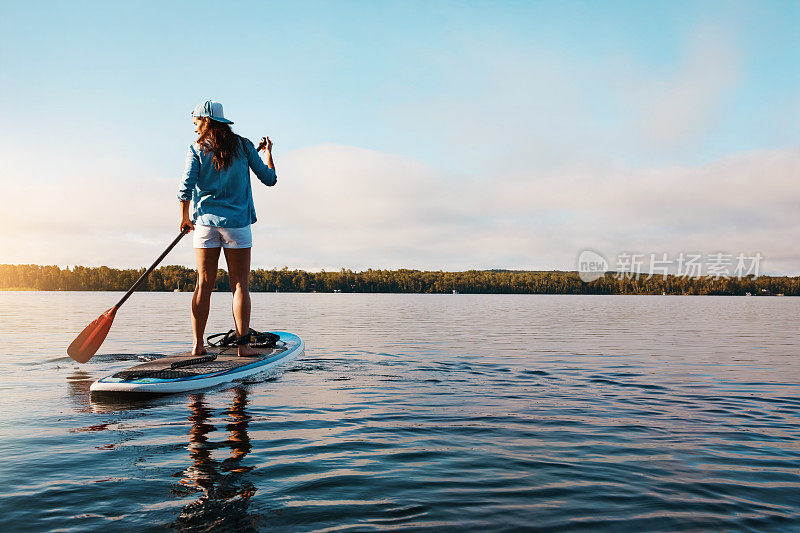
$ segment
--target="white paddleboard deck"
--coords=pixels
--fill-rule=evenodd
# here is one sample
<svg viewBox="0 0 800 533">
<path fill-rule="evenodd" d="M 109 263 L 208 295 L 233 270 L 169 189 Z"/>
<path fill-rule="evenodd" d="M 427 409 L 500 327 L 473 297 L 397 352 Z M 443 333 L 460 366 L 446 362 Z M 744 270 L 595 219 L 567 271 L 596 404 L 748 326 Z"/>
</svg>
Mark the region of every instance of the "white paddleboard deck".
<svg viewBox="0 0 800 533">
<path fill-rule="evenodd" d="M 273 332 L 281 336 L 275 348 L 256 348 L 260 355 L 249 357 L 237 357 L 237 347 L 207 347 L 208 355 L 214 354 L 218 356 L 212 361 L 203 361 L 187 352 L 171 355 L 131 367 L 100 379 L 91 385 L 90 390 L 93 394 L 124 393 L 169 394 L 207 388 L 267 371 L 302 355 L 304 351 L 304 343 L 297 335 L 285 332 Z M 186 361 L 190 359 L 198 359 L 198 363 L 171 368 L 172 363 Z"/>
</svg>

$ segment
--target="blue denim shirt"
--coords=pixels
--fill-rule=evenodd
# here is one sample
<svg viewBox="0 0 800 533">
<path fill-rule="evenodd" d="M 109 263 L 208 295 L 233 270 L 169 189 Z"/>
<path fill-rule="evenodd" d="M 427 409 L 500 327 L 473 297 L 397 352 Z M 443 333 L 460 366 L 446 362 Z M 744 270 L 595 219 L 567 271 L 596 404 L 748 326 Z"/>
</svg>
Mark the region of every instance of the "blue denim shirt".
<svg viewBox="0 0 800 533">
<path fill-rule="evenodd" d="M 251 141 L 245 138 L 243 144 L 244 150 L 237 155 L 229 167 L 221 171 L 214 170 L 213 161 L 213 154 L 204 152 L 197 143 L 190 145 L 188 150 L 185 169 L 181 181 L 178 197 L 179 201 L 192 200 L 192 218 L 196 224 L 230 228 L 240 228 L 256 222 L 249 170 L 252 169 L 259 180 L 269 187 L 275 185 L 277 180 L 275 171 L 265 165 Z"/>
</svg>

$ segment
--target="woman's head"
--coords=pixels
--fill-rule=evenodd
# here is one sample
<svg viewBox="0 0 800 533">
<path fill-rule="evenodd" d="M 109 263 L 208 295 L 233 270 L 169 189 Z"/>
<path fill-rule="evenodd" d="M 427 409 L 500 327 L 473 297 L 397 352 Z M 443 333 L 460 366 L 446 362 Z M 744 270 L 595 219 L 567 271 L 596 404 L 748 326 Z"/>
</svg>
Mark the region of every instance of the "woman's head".
<svg viewBox="0 0 800 533">
<path fill-rule="evenodd" d="M 213 154 L 213 164 L 216 170 L 222 170 L 228 167 L 233 161 L 242 148 L 242 144 L 243 140 L 233 132 L 229 124 L 220 122 L 209 117 L 193 117 L 194 130 L 198 137 L 196 141 L 205 152 Z"/>
<path fill-rule="evenodd" d="M 230 125 L 234 123 L 224 117 L 223 108 L 221 103 L 208 100 L 196 106 L 192 112 L 193 122 L 195 126 L 194 130 L 198 137 L 197 142 L 205 152 L 213 154 L 213 163 L 216 170 L 223 170 L 229 166 L 242 147 L 242 140 L 231 130 Z"/>
</svg>

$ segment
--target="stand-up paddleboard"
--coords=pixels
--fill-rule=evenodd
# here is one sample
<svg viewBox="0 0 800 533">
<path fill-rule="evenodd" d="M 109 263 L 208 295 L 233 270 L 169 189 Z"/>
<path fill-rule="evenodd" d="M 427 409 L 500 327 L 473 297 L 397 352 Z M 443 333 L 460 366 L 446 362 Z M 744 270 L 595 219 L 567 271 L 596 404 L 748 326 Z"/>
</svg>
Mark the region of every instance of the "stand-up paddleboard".
<svg viewBox="0 0 800 533">
<path fill-rule="evenodd" d="M 195 390 L 210 387 L 263 372 L 296 358 L 304 352 L 304 342 L 295 334 L 284 332 L 273 332 L 281 337 L 274 347 L 254 347 L 260 355 L 248 357 L 237 357 L 237 346 L 221 347 L 206 347 L 208 354 L 195 357 L 189 352 L 164 357 L 128 368 L 94 382 L 89 389 L 93 396 L 136 393 L 155 394 L 167 394 Z"/>
</svg>

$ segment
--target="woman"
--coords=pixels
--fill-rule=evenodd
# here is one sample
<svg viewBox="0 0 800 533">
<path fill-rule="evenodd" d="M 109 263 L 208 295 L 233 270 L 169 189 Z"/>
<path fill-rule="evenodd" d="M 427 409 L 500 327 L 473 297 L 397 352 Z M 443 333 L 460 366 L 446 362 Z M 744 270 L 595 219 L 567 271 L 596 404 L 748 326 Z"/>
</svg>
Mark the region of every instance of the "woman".
<svg viewBox="0 0 800 533">
<path fill-rule="evenodd" d="M 266 186 L 274 186 L 277 180 L 271 152 L 272 143 L 267 136 L 256 149 L 251 141 L 235 134 L 230 127 L 233 122 L 224 118 L 222 105 L 218 102 L 206 101 L 195 108 L 192 114 L 197 141 L 189 146 L 185 168 L 178 197 L 180 203 L 181 217 L 180 228 L 190 227 L 194 232 L 193 239 L 197 265 L 197 282 L 191 306 L 193 333 L 193 355 L 206 354 L 203 338 L 209 311 L 211 293 L 216 281 L 220 248 L 224 249 L 233 297 L 233 314 L 235 323 L 239 356 L 251 356 L 259 353 L 248 345 L 251 304 L 249 292 L 249 279 L 252 239 L 250 225 L 256 221 L 250 179 L 250 168 Z M 264 150 L 266 157 L 266 165 L 261 159 L 258 152 Z M 190 200 L 194 210 L 190 214 Z"/>
</svg>

